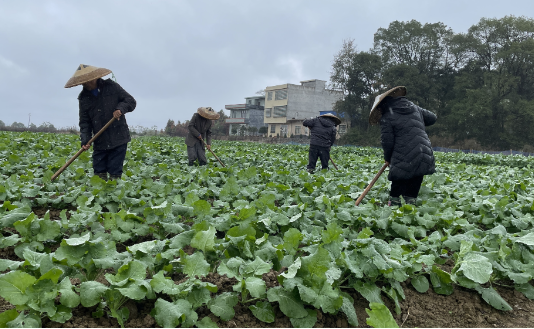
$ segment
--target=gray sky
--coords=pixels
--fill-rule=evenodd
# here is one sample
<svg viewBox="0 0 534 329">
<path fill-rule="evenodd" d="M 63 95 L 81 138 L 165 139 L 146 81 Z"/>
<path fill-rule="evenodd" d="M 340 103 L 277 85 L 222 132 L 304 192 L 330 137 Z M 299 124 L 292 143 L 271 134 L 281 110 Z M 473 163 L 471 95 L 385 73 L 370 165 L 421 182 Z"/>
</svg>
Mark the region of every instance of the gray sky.
<svg viewBox="0 0 534 329">
<path fill-rule="evenodd" d="M 265 1 L 245 0 L 191 1 L 105 0 L 79 1 L 18 0 L 14 1 L 0 0 L 0 119 L 9 125 L 16 121 L 27 124 L 31 112 L 31 122 L 38 125 L 48 120 L 58 128 L 78 125 L 78 95 L 82 87 L 62 88 L 80 63 L 112 69 L 119 84 L 137 99 L 137 109 L 127 115 L 128 125 L 163 128 L 168 119 L 186 121 L 201 106 L 210 106 L 217 110 L 223 109 L 226 104 L 244 103 L 244 97 L 252 96 L 259 90 L 268 86 L 310 79 L 328 80 L 334 54 L 338 52 L 344 39 L 354 39 L 359 50 L 367 50 L 372 47 L 374 33 L 381 27 L 386 28 L 393 21 L 417 20 L 422 23 L 442 22 L 457 32 L 465 32 L 482 18 L 501 18 L 507 15 L 534 15 L 534 0 L 483 1 L 455 0 L 393 1 L 305 0 Z"/>
</svg>

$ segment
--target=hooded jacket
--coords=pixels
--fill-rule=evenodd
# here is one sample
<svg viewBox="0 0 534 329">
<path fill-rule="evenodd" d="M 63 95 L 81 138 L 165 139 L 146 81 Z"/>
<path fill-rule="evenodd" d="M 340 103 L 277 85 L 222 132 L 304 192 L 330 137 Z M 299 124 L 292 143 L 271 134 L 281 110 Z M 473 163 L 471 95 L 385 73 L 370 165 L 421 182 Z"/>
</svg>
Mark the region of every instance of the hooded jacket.
<svg viewBox="0 0 534 329">
<path fill-rule="evenodd" d="M 418 176 L 429 175 L 435 173 L 435 161 L 429 138 L 425 130 L 425 126 L 433 125 L 437 119 L 437 115 L 414 104 L 405 97 L 400 97 L 394 98 L 388 97 L 381 103 L 382 115 L 380 122 L 381 130 L 381 141 L 384 152 L 384 159 L 390 163 L 390 168 L 388 178 L 390 180 L 400 180 L 409 179 Z"/>
<path fill-rule="evenodd" d="M 310 145 L 314 145 L 324 147 L 331 147 L 334 143 L 336 139 L 336 132 L 335 123 L 331 120 L 327 118 L 323 117 L 318 117 L 311 119 L 307 119 L 303 121 L 303 126 L 308 127 L 311 132 L 311 136 Z"/>
<path fill-rule="evenodd" d="M 97 85 L 99 90 L 98 96 L 94 96 L 90 90 L 83 89 L 78 96 L 79 104 L 79 123 L 81 144 L 86 145 L 93 135 L 100 131 L 113 117 L 113 112 L 117 110 L 121 111 L 122 115 L 119 120 L 115 120 L 94 142 L 93 146 L 94 150 L 104 150 L 111 149 L 131 141 L 128 125 L 124 113 L 131 112 L 136 108 L 136 100 L 118 84 L 110 79 L 98 79 Z"/>
</svg>

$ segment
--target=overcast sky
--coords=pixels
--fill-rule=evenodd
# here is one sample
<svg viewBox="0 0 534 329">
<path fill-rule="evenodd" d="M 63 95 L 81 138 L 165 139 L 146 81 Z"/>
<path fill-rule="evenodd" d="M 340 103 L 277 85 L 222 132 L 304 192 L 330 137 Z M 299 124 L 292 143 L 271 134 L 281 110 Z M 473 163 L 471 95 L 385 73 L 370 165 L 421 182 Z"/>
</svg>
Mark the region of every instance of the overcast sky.
<svg viewBox="0 0 534 329">
<path fill-rule="evenodd" d="M 254 96 L 257 91 L 268 86 L 311 79 L 328 80 L 333 57 L 340 49 L 344 39 L 354 39 L 359 51 L 372 48 L 374 34 L 380 27 L 387 28 L 392 21 L 408 21 L 414 19 L 422 23 L 442 22 L 457 32 L 465 32 L 482 18 L 501 18 L 507 15 L 534 15 L 534 0 L 478 1 L 461 0 L 381 1 L 331 0 L 327 1 L 297 0 L 271 1 L 240 0 L 216 1 L 192 0 L 188 1 L 108 0 L 76 1 L 18 0 L 14 1 L 0 0 L 0 119 L 9 125 L 15 121 L 27 124 L 29 112 L 33 123 L 50 122 L 58 128 L 78 125 L 78 96 L 82 86 L 66 89 L 64 85 L 81 63 L 113 70 L 117 80 L 137 101 L 137 109 L 127 115 L 128 125 L 163 128 L 168 119 L 186 121 L 201 106 L 210 106 L 217 110 L 223 109 L 226 104 L 244 103 L 244 97 Z"/>
</svg>

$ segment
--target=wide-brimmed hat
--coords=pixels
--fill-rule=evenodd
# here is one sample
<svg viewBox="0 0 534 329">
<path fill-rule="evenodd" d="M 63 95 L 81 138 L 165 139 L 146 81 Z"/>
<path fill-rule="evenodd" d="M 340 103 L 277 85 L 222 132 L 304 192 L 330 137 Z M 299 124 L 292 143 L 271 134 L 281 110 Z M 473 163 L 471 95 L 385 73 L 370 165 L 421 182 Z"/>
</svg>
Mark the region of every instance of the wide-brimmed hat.
<svg viewBox="0 0 534 329">
<path fill-rule="evenodd" d="M 80 64 L 72 77 L 68 81 L 65 86 L 65 88 L 70 88 L 84 83 L 96 79 L 101 78 L 113 72 L 109 69 L 96 67 L 88 65 Z"/>
<path fill-rule="evenodd" d="M 220 114 L 216 112 L 210 107 L 201 107 L 197 109 L 197 113 L 206 119 L 215 120 L 219 119 L 220 115 Z"/>
<path fill-rule="evenodd" d="M 328 113 L 326 114 L 320 115 L 320 117 L 324 117 L 332 119 L 335 123 L 337 125 L 339 125 L 341 122 L 341 120 L 336 116 L 332 114 Z"/>
<path fill-rule="evenodd" d="M 378 107 L 383 100 L 388 96 L 395 97 L 406 96 L 406 86 L 398 86 L 389 90 L 384 93 L 377 96 L 374 103 L 369 116 L 369 122 L 371 125 L 375 125 L 379 124 L 382 114 L 381 110 Z"/>
</svg>

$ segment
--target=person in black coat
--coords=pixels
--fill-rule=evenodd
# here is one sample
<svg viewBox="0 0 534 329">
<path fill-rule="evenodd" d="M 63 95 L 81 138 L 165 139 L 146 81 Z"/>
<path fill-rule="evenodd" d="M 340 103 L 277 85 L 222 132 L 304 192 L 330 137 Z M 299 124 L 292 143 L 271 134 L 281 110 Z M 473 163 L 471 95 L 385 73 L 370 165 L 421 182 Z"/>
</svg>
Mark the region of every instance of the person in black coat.
<svg viewBox="0 0 534 329">
<path fill-rule="evenodd" d="M 424 127 L 432 125 L 437 121 L 437 116 L 433 113 L 414 104 L 405 97 L 406 91 L 405 87 L 396 87 L 379 96 L 370 115 L 370 123 L 372 124 L 379 120 L 381 131 L 381 142 L 384 153 L 384 160 L 390 166 L 388 178 L 392 182 L 391 187 L 389 205 L 401 205 L 400 197 L 402 196 L 407 203 L 415 204 L 423 179 L 424 175 L 432 175 L 435 171 L 435 161 L 430 141 Z"/>
<path fill-rule="evenodd" d="M 341 120 L 334 115 L 330 114 L 325 114 L 318 117 L 304 120 L 302 125 L 309 128 L 311 134 L 309 154 L 309 162 L 307 166 L 308 172 L 313 173 L 316 167 L 317 159 L 320 158 L 322 167 L 322 169 L 328 169 L 328 162 L 330 158 L 330 149 L 336 139 L 336 126 L 340 124 Z"/>
<path fill-rule="evenodd" d="M 79 120 L 81 145 L 84 150 L 88 150 L 92 146 L 87 143 L 93 136 L 113 118 L 117 119 L 94 141 L 93 150 L 93 166 L 94 174 L 105 180 L 108 180 L 108 172 L 111 180 L 122 178 L 123 164 L 127 149 L 127 144 L 131 139 L 127 122 L 124 114 L 131 112 L 136 108 L 136 100 L 118 84 L 110 79 L 103 80 L 102 77 L 112 72 L 107 69 L 81 64 L 65 86 L 65 89 L 82 84 L 83 88 L 78 97 L 79 103 Z"/>
</svg>

